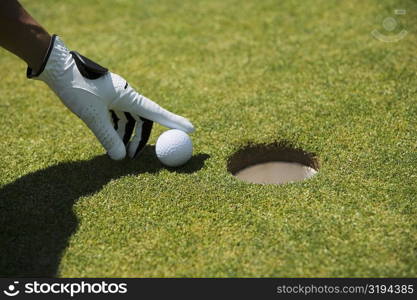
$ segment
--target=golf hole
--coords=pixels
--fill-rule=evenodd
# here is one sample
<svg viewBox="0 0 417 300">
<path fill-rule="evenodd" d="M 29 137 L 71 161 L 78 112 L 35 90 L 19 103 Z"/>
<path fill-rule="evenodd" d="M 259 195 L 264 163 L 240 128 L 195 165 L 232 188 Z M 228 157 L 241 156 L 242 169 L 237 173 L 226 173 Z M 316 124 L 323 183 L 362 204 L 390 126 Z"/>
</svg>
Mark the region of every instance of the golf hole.
<svg viewBox="0 0 417 300">
<path fill-rule="evenodd" d="M 239 150 L 230 157 L 228 163 L 228 171 L 238 179 L 248 183 L 263 184 L 282 184 L 301 181 L 309 178 L 315 175 L 319 168 L 318 159 L 314 153 L 309 153 L 301 149 L 294 148 L 285 142 L 280 143 L 264 144 L 250 144 Z"/>
</svg>

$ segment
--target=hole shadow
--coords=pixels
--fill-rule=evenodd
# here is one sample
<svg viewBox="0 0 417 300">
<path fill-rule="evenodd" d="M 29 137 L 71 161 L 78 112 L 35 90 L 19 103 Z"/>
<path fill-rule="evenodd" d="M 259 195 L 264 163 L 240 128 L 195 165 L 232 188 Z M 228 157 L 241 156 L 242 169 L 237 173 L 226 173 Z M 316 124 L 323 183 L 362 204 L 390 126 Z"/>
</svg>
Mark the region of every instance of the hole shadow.
<svg viewBox="0 0 417 300">
<path fill-rule="evenodd" d="M 268 144 L 258 144 L 250 143 L 244 146 L 229 157 L 227 164 L 227 168 L 230 173 L 234 175 L 244 168 L 258 164 L 276 161 L 289 162 L 294 162 L 299 163 L 317 170 L 320 168 L 319 162 L 316 154 L 305 151 L 305 150 L 294 147 L 289 141 L 280 141 Z"/>
<path fill-rule="evenodd" d="M 85 161 L 65 162 L 25 175 L 11 183 L 5 185 L 0 188 L 0 240 L 2 245 L 0 249 L 0 277 L 52 277 L 56 276 L 63 250 L 67 247 L 70 236 L 77 230 L 78 220 L 72 210 L 72 206 L 80 197 L 96 193 L 111 180 L 124 176 L 145 173 L 155 174 L 164 168 L 155 156 L 154 146 L 146 146 L 138 160 L 111 161 L 105 154 Z M 197 154 L 182 168 L 169 170 L 180 173 L 192 173 L 201 169 L 204 165 L 204 161 L 211 156 L 204 154 Z"/>
</svg>

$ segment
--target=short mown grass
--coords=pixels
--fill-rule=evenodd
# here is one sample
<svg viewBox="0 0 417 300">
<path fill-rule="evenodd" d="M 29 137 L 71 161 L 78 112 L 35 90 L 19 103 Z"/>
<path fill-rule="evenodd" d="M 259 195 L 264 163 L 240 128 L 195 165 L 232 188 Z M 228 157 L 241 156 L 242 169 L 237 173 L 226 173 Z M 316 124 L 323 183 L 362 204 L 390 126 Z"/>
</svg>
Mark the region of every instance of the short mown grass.
<svg viewBox="0 0 417 300">
<path fill-rule="evenodd" d="M 59 34 L 67 45 L 123 76 L 142 93 L 169 109 L 190 119 L 198 128 L 192 136 L 195 156 L 187 165 L 176 170 L 164 168 L 155 157 L 153 146 L 148 146 L 140 160 L 110 161 L 97 141 L 80 120 L 70 113 L 44 84 L 25 79 L 25 64 L 4 50 L 0 50 L 0 153 L 0 276 L 33 276 L 210 277 L 285 276 L 289 277 L 346 276 L 354 277 L 371 276 L 415 277 L 417 273 L 417 113 L 416 2 L 409 0 L 299 1 L 176 0 L 154 1 L 105 0 L 25 1 L 26 8 L 51 32 Z M 227 172 L 227 158 L 248 143 L 269 143 L 289 140 L 295 147 L 317 154 L 321 167 L 318 175 L 304 182 L 279 186 L 244 184 Z M 386 35 L 396 35 L 401 27 L 409 32 L 404 39 L 394 43 L 384 43 L 373 37 L 371 31 L 375 29 Z M 385 32 L 381 22 L 391 15 L 399 21 L 399 27 L 393 32 Z M 166 129 L 158 125 L 153 132 L 150 145 Z M 407 15 L 395 16 L 394 9 L 407 9 Z"/>
</svg>

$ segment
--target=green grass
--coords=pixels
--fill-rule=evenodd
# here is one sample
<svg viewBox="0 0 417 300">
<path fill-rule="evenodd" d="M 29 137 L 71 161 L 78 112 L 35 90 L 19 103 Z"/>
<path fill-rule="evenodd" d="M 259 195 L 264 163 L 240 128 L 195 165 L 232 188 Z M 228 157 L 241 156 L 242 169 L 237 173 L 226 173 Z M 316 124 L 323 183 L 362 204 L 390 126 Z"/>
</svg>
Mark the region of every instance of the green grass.
<svg viewBox="0 0 417 300">
<path fill-rule="evenodd" d="M 287 276 L 291 277 L 342 276 L 417 276 L 417 173 L 417 115 L 416 96 L 417 76 L 416 2 L 408 0 L 394 1 L 369 0 L 341 1 L 332 0 L 302 1 L 173 0 L 159 1 L 97 0 L 25 1 L 26 8 L 51 32 L 59 34 L 67 45 L 127 78 L 138 90 L 167 108 L 190 119 L 198 129 L 192 136 L 196 156 L 183 169 L 171 170 L 162 167 L 149 146 L 140 160 L 112 162 L 103 155 L 104 151 L 82 122 L 69 112 L 43 83 L 25 79 L 25 63 L 0 49 L 1 172 L 0 177 L 0 275 L 90 276 L 198 276 L 221 277 L 248 276 Z M 278 186 L 244 184 L 228 174 L 227 159 L 247 142 L 264 143 L 284 140 L 318 155 L 321 167 L 317 176 L 305 182 Z M 378 41 L 370 34 L 374 28 L 384 32 L 381 21 L 393 15 L 409 33 L 403 40 L 392 44 Z M 165 128 L 158 125 L 153 131 L 151 145 Z M 407 16 L 394 16 L 393 9 L 407 9 Z"/>
</svg>

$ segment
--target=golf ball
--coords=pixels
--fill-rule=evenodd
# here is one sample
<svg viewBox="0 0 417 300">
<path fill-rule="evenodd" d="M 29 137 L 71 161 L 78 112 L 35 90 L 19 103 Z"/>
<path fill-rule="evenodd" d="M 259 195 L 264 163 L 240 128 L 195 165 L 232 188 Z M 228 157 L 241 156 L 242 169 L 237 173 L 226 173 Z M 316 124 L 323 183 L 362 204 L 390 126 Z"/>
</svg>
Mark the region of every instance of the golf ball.
<svg viewBox="0 0 417 300">
<path fill-rule="evenodd" d="M 157 140 L 155 148 L 156 154 L 159 160 L 165 165 L 171 167 L 176 167 L 180 166 L 184 164 L 191 158 L 192 154 L 192 142 L 190 137 L 185 132 L 176 129 L 172 129 L 167 131 L 160 135 Z"/>
</svg>

